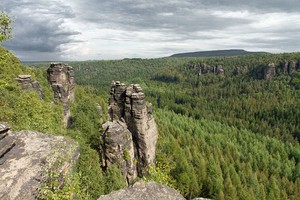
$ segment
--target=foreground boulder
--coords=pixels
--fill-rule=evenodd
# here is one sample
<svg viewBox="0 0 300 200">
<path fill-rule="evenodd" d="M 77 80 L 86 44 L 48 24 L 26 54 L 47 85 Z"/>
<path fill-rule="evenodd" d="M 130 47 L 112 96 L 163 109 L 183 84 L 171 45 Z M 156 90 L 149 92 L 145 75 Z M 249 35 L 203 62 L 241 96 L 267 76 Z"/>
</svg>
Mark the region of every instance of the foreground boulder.
<svg viewBox="0 0 300 200">
<path fill-rule="evenodd" d="M 0 164 L 0 199 L 10 200 L 17 199 L 27 199 L 25 200 L 35 199 L 38 194 L 38 190 L 47 178 L 49 169 L 57 170 L 55 171 L 62 177 L 63 177 L 71 172 L 75 163 L 79 156 L 79 147 L 77 143 L 72 140 L 59 136 L 55 136 L 32 131 L 20 131 L 14 132 L 8 131 L 8 126 L 0 122 L 1 131 L 0 138 L 1 136 L 0 148 L 2 149 L 3 145 L 2 143 L 5 139 L 8 144 L 4 151 L 1 151 Z M 55 164 L 56 168 L 52 169 Z"/>
<path fill-rule="evenodd" d="M 115 191 L 107 195 L 102 196 L 97 200 L 185 200 L 185 198 L 179 193 L 176 190 L 169 187 L 165 185 L 158 184 L 154 182 L 148 182 L 146 183 L 142 182 L 138 182 L 128 188 Z"/>
</svg>

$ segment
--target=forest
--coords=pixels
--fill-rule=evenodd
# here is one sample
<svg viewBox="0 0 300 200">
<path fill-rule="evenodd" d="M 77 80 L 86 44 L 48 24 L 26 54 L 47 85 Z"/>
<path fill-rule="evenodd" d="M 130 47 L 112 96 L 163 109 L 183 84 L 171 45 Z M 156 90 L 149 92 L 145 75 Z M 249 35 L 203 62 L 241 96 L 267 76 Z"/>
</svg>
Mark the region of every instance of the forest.
<svg viewBox="0 0 300 200">
<path fill-rule="evenodd" d="M 104 61 L 67 62 L 74 68 L 77 85 L 76 96 L 80 98 L 73 106 L 74 125 L 65 133 L 81 142 L 85 145 L 82 151 L 86 151 L 82 158 L 79 167 L 79 172 L 86 172 L 80 180 L 82 188 L 78 191 L 87 191 L 94 198 L 98 195 L 124 186 L 121 179 L 117 166 L 110 171 L 102 172 L 97 166 L 97 142 L 101 125 L 105 117 L 99 118 L 95 112 L 95 103 L 99 103 L 102 107 L 106 109 L 111 82 L 116 79 L 126 83 L 139 83 L 145 92 L 147 101 L 151 102 L 154 107 L 154 116 L 159 128 L 159 136 L 157 148 L 157 166 L 149 170 L 149 175 L 144 180 L 152 180 L 169 185 L 176 189 L 187 198 L 204 197 L 216 199 L 300 199 L 300 148 L 299 144 L 300 132 L 300 53 L 286 53 L 284 54 L 264 54 L 227 57 L 195 58 L 128 59 Z M 264 79 L 264 73 L 269 63 L 274 63 L 276 75 L 270 79 Z M 29 63 L 33 70 L 41 73 L 48 67 L 49 63 Z M 94 169 L 86 170 L 87 162 L 93 162 Z M 116 186 L 106 177 L 113 177 L 118 181 Z M 94 182 L 96 177 L 99 177 L 99 186 L 88 183 Z M 216 73 L 216 69 L 221 69 L 221 73 Z M 91 154 L 96 159 L 90 160 Z M 291 65 L 292 69 L 285 69 Z"/>
</svg>

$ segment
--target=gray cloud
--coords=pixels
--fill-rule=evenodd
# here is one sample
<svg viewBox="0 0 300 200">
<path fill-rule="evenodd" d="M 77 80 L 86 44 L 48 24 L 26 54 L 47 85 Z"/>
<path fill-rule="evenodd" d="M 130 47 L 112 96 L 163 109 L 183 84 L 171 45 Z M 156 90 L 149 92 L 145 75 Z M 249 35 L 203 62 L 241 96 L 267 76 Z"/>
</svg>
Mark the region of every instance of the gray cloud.
<svg viewBox="0 0 300 200">
<path fill-rule="evenodd" d="M 61 50 L 61 45 L 75 42 L 77 41 L 71 37 L 80 34 L 78 31 L 71 30 L 69 27 L 65 27 L 64 23 L 66 19 L 71 18 L 75 16 L 72 10 L 69 6 L 64 5 L 59 1 L 44 1 L 42 0 L 37 2 L 33 0 L 29 1 L 20 1 L 4 0 L 2 3 L 5 11 L 14 19 L 14 27 L 13 34 L 14 38 L 4 43 L 4 46 L 16 52 L 17 55 L 20 51 L 24 55 L 24 51 L 30 51 L 32 56 L 35 52 L 51 53 L 55 52 L 56 57 Z M 22 56 L 25 60 L 27 56 Z"/>
<path fill-rule="evenodd" d="M 111 58 L 114 54 L 120 56 L 124 50 L 124 57 L 141 53 L 153 52 L 155 56 L 164 52 L 198 50 L 226 48 L 253 48 L 280 51 L 297 51 L 299 44 L 296 34 L 300 32 L 300 13 L 298 9 L 300 5 L 300 0 L 263 0 L 211 0 L 207 1 L 197 0 L 158 0 L 154 1 L 144 0 L 89 0 L 85 1 L 79 0 L 68 1 L 58 0 L 41 0 L 37 2 L 33 0 L 2 0 L 1 4 L 6 11 L 16 18 L 14 25 L 14 39 L 3 44 L 8 48 L 13 50 L 24 59 L 31 59 L 30 54 L 25 52 L 35 52 L 34 60 L 38 56 L 43 60 L 48 54 L 51 59 L 85 58 L 93 59 L 100 54 L 105 56 L 105 52 L 109 52 Z"/>
</svg>

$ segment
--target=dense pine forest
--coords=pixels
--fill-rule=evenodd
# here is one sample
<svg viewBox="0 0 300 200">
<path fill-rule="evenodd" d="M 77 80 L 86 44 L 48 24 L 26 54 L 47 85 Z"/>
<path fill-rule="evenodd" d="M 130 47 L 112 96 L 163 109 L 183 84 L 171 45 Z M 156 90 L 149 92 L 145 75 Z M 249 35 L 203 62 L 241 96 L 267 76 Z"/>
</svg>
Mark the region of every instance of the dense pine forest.
<svg viewBox="0 0 300 200">
<path fill-rule="evenodd" d="M 145 180 L 153 180 L 172 186 L 183 194 L 187 199 L 201 196 L 216 199 L 300 199 L 300 148 L 299 144 L 300 132 L 300 74 L 299 69 L 300 53 L 289 53 L 287 54 L 266 54 L 231 57 L 196 58 L 127 59 L 115 61 L 100 61 L 68 62 L 75 69 L 77 86 L 77 95 L 79 99 L 73 109 L 74 124 L 69 132 L 72 138 L 77 138 L 85 144 L 83 151 L 92 152 L 83 155 L 81 167 L 86 167 L 90 154 L 94 156 L 93 166 L 97 166 L 96 160 L 97 142 L 102 120 L 95 112 L 95 103 L 100 103 L 102 107 L 106 109 L 110 86 L 112 80 L 119 80 L 126 83 L 139 83 L 145 92 L 147 100 L 153 104 L 155 109 L 154 113 L 159 129 L 159 134 L 157 156 L 157 166 L 149 171 L 149 177 Z M 112 181 L 106 176 L 112 176 L 118 181 L 118 170 L 113 168 L 113 172 L 106 172 L 99 176 L 104 182 L 97 188 L 102 188 L 101 192 L 96 193 L 107 192 L 123 186 L 120 180 L 115 186 L 104 181 Z M 274 63 L 275 74 L 270 79 L 264 76 L 269 63 Z M 83 174 L 87 181 L 92 181 L 96 174 L 102 174 L 93 167 L 92 171 L 83 169 L 92 174 Z M 49 64 L 41 63 L 28 64 L 37 67 L 32 70 L 43 71 Z M 94 184 L 81 183 L 83 188 L 91 187 L 89 191 L 94 198 L 96 189 Z"/>
</svg>

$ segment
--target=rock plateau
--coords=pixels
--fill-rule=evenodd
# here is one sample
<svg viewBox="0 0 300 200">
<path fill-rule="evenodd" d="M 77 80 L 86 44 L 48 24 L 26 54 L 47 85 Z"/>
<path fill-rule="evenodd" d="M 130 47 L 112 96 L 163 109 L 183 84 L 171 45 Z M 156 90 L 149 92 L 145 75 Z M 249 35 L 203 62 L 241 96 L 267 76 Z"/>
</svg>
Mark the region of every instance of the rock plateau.
<svg viewBox="0 0 300 200">
<path fill-rule="evenodd" d="M 9 126 L 1 122 L 0 123 L 0 199 L 10 200 L 21 199 L 19 200 L 27 199 L 25 200 L 36 199 L 39 189 L 45 180 L 47 180 L 48 176 L 47 170 L 52 168 L 57 161 L 62 163 L 55 169 L 61 177 L 70 173 L 72 170 L 75 163 L 79 156 L 79 147 L 77 143 L 72 140 L 59 136 L 55 136 L 32 131 L 21 131 L 13 132 L 9 131 Z"/>
</svg>

